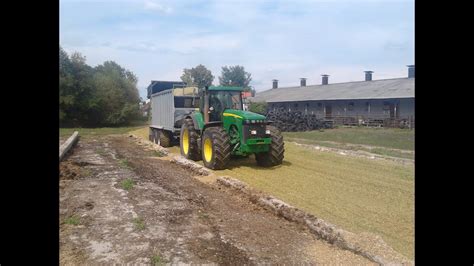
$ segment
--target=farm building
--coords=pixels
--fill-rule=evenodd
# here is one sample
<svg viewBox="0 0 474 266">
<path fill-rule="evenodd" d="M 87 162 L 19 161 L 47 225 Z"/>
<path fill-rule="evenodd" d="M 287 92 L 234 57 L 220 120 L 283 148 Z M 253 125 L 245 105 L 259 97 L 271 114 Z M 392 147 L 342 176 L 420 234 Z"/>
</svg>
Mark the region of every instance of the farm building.
<svg viewBox="0 0 474 266">
<path fill-rule="evenodd" d="M 372 80 L 372 71 L 365 71 L 365 81 L 359 81 L 329 84 L 327 75 L 322 75 L 322 84 L 306 86 L 306 79 L 302 78 L 299 86 L 278 88 L 278 81 L 273 79 L 273 88 L 256 94 L 250 101 L 255 102 L 267 102 L 267 111 L 284 110 L 290 112 L 298 111 L 307 114 L 313 114 L 318 118 L 333 122 L 334 124 L 355 125 L 366 125 L 414 127 L 414 121 L 415 115 L 414 110 L 415 98 L 414 65 L 408 65 L 408 77 L 377 80 Z"/>
</svg>

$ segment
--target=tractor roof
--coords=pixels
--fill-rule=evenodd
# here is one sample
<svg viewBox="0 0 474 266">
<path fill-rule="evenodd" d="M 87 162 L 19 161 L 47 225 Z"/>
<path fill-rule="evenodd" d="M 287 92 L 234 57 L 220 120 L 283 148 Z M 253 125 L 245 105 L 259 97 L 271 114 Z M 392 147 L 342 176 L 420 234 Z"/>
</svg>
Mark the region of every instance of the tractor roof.
<svg viewBox="0 0 474 266">
<path fill-rule="evenodd" d="M 217 90 L 222 91 L 220 90 L 229 91 L 241 91 L 245 90 L 241 87 L 224 86 L 209 86 L 208 90 L 217 91 Z"/>
</svg>

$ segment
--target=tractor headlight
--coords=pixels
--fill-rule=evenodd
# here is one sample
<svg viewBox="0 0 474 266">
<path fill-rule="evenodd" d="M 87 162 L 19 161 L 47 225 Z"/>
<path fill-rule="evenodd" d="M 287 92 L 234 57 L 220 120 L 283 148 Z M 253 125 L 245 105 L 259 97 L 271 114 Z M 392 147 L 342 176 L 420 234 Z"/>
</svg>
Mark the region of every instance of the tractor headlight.
<svg viewBox="0 0 474 266">
<path fill-rule="evenodd" d="M 269 129 L 266 129 L 265 132 L 265 134 L 270 135 L 271 133 Z"/>
<path fill-rule="evenodd" d="M 255 120 L 251 120 L 251 123 L 255 123 L 256 121 Z"/>
<path fill-rule="evenodd" d="M 250 122 L 250 120 L 245 120 L 245 121 L 248 125 Z"/>
<path fill-rule="evenodd" d="M 252 130 L 249 132 L 253 135 L 256 135 L 257 133 L 257 131 L 256 130 Z"/>
</svg>

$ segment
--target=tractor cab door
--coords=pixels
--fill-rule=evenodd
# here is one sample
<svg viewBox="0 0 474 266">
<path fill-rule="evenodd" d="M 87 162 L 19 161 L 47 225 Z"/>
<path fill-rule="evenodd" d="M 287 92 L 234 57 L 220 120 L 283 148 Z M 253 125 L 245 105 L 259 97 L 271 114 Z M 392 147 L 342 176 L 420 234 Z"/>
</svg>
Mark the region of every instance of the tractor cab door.
<svg viewBox="0 0 474 266">
<path fill-rule="evenodd" d="M 210 122 L 221 121 L 221 116 L 224 110 L 224 108 L 223 104 L 219 98 L 218 95 L 219 97 L 218 93 L 212 92 L 211 92 L 209 96 L 209 109 L 210 113 L 209 114 L 209 118 Z"/>
</svg>

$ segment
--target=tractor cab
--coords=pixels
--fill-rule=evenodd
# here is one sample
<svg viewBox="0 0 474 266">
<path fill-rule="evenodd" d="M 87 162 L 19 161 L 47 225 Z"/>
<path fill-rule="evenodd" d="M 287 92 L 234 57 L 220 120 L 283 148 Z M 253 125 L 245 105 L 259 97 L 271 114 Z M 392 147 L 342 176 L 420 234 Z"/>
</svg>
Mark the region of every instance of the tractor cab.
<svg viewBox="0 0 474 266">
<path fill-rule="evenodd" d="M 208 106 L 209 122 L 222 121 L 222 116 L 224 111 L 228 109 L 235 110 L 243 110 L 242 93 L 243 89 L 239 87 L 210 86 L 207 90 L 202 93 L 204 97 L 208 98 L 209 108 Z M 206 100 L 200 102 L 200 110 L 206 110 L 205 105 Z M 203 113 L 204 117 L 206 115 Z"/>
</svg>

